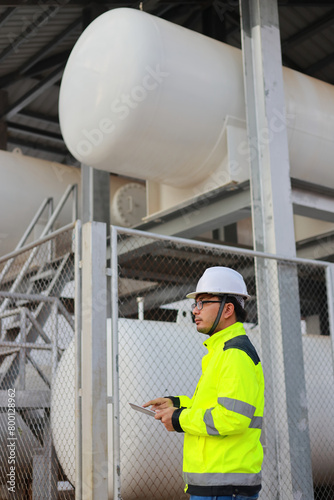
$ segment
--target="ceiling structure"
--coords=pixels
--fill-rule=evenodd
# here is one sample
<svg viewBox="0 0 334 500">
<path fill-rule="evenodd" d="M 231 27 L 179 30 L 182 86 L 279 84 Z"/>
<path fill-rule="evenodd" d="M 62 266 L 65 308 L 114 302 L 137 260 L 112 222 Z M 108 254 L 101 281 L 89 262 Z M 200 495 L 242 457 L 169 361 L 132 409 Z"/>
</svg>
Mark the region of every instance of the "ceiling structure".
<svg viewBox="0 0 334 500">
<path fill-rule="evenodd" d="M 18 147 L 26 155 L 71 165 L 77 164 L 63 142 L 58 119 L 58 99 L 61 77 L 69 55 L 80 34 L 91 21 L 106 10 L 121 7 L 128 7 L 140 9 L 240 48 L 239 0 L 148 0 L 141 2 L 122 1 L 46 0 L 9 0 L 0 2 L 0 76 L 1 148 L 11 151 Z M 284 65 L 329 83 L 334 84 L 334 39 L 332 32 L 334 21 L 334 1 L 278 0 L 283 60 Z"/>
</svg>

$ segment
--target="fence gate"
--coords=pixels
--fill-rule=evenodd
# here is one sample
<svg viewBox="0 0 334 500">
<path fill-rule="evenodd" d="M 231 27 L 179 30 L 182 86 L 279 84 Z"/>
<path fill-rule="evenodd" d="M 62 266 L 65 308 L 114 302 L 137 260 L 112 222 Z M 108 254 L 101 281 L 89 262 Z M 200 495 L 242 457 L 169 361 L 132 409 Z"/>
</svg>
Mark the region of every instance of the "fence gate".
<svg viewBox="0 0 334 500">
<path fill-rule="evenodd" d="M 183 492 L 182 467 L 182 434 L 165 432 L 163 425 L 147 416 L 131 410 L 129 402 L 140 404 L 156 396 L 186 394 L 191 396 L 200 374 L 201 358 L 206 351 L 202 345 L 204 337 L 196 331 L 186 294 L 195 289 L 197 281 L 207 267 L 219 265 L 232 267 L 243 275 L 251 298 L 246 303 L 248 317 L 245 324 L 247 333 L 257 348 L 264 366 L 267 387 L 266 392 L 265 428 L 262 436 L 265 452 L 263 471 L 263 487 L 260 498 L 292 500 L 291 480 L 294 464 L 289 453 L 300 435 L 309 437 L 308 458 L 312 464 L 312 471 L 302 467 L 297 478 L 302 487 L 311 485 L 310 498 L 332 500 L 334 496 L 334 417 L 332 268 L 329 263 L 314 261 L 280 259 L 250 251 L 112 227 L 111 234 L 112 315 L 109 342 L 113 342 L 114 371 L 110 378 L 114 387 L 113 401 L 115 414 L 114 443 L 119 444 L 119 455 L 114 451 L 114 471 L 120 466 L 120 476 L 114 475 L 119 484 L 113 487 L 115 499 L 121 490 L 122 500 L 143 499 L 176 500 L 188 498 Z M 290 377 L 302 379 L 306 392 L 295 396 L 303 400 L 296 405 L 302 408 L 303 414 L 294 411 L 293 401 L 288 393 Z M 297 301 L 297 308 L 287 320 L 282 321 L 279 298 L 284 292 L 286 300 Z M 289 278 L 284 284 L 277 279 L 282 268 Z M 278 333 L 291 324 L 291 332 L 285 332 L 285 339 Z M 262 278 L 264 269 L 267 274 L 266 291 Z M 289 358 L 290 352 L 294 356 L 292 364 Z"/>
</svg>

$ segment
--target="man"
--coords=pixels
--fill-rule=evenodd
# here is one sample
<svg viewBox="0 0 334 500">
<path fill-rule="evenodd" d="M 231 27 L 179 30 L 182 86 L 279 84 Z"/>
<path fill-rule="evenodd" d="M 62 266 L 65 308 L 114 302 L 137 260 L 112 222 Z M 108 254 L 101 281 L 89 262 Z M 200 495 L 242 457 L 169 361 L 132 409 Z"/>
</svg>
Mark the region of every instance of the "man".
<svg viewBox="0 0 334 500">
<path fill-rule="evenodd" d="M 245 321 L 244 301 L 249 297 L 243 277 L 234 270 L 224 267 L 213 267 L 206 270 L 197 285 L 196 291 L 188 294 L 187 298 L 194 298 L 193 313 L 198 331 L 209 336 L 204 343 L 209 352 L 202 358 L 202 374 L 192 398 L 185 396 L 172 396 L 156 398 L 144 404 L 144 407 L 151 406 L 156 412 L 155 418 L 161 421 L 167 430 L 184 433 L 183 475 L 186 484 L 185 491 L 191 495 L 189 500 L 202 500 L 257 499 L 261 486 L 261 466 L 263 458 L 263 452 L 260 440 L 264 403 L 264 380 L 260 360 L 254 347 L 246 335 L 242 322 Z"/>
</svg>

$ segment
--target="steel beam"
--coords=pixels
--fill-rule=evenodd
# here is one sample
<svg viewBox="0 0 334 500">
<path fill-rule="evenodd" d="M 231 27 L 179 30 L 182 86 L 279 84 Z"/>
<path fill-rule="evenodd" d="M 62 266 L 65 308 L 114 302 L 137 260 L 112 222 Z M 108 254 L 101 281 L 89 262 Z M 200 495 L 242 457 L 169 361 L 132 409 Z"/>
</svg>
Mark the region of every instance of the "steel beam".
<svg viewBox="0 0 334 500">
<path fill-rule="evenodd" d="M 10 18 L 14 13 L 16 9 L 15 7 L 8 7 L 0 16 L 0 27 L 4 25 Z"/>
<path fill-rule="evenodd" d="M 319 196 L 319 194 L 305 191 L 301 189 L 296 189 L 296 188 L 292 190 L 292 199 L 294 211 L 294 214 L 312 218 L 329 222 L 334 222 L 334 201 L 333 197 L 321 195 L 323 196 Z"/>
<path fill-rule="evenodd" d="M 282 41 L 282 50 L 293 47 L 299 44 L 313 36 L 319 33 L 334 24 L 334 10 L 330 10 L 332 11 L 328 12 L 323 16 L 303 29 L 290 36 L 290 37 Z"/>
<path fill-rule="evenodd" d="M 64 145 L 63 137 L 59 134 L 45 130 L 34 127 L 27 126 L 12 122 L 7 122 L 7 128 L 9 132 L 19 133 L 27 135 L 31 137 L 35 137 L 39 139 L 42 139 Z"/>
<path fill-rule="evenodd" d="M 139 224 L 136 228 L 161 234 L 191 238 L 198 237 L 202 232 L 224 227 L 251 216 L 251 203 L 249 183 L 245 183 L 234 186 L 234 190 L 223 188 L 218 193 L 207 193 L 199 196 L 188 202 L 147 218 L 143 223 Z M 293 187 L 291 191 L 291 198 L 294 214 L 330 222 L 334 222 L 334 203 L 332 190 L 293 179 Z"/>
<path fill-rule="evenodd" d="M 266 478 L 264 494 L 267 499 L 313 498 L 311 458 L 300 318 L 297 269 L 295 264 L 258 258 L 255 263 L 259 324 L 261 333 L 262 359 L 265 374 L 267 406 L 265 425 L 265 443 L 266 459 L 264 463 L 264 471 Z M 286 126 L 278 132 L 271 131 L 270 124 L 275 112 L 279 111 L 284 117 L 284 96 L 277 0 L 240 0 L 244 77 L 248 136 L 252 144 L 257 145 L 250 162 L 251 195 L 253 222 L 254 246 L 256 250 L 294 258 L 295 246 L 288 146 Z"/>
<path fill-rule="evenodd" d="M 334 255 L 334 232 L 330 232 L 322 235 L 315 236 L 299 242 L 297 242 L 297 253 L 298 257 L 303 258 L 317 260 L 329 261 L 333 261 Z"/>
<path fill-rule="evenodd" d="M 20 138 L 9 135 L 8 139 L 8 143 L 15 146 L 38 150 L 38 153 L 42 151 L 63 157 L 67 156 L 69 153 L 67 149 L 63 148 L 63 149 L 59 148 L 39 142 L 34 142 L 29 140 L 25 140 Z"/>
<path fill-rule="evenodd" d="M 30 118 L 37 121 L 43 122 L 48 124 L 57 125 L 59 129 L 59 120 L 58 116 L 49 115 L 42 113 L 24 109 L 25 110 L 21 110 L 18 114 L 25 117 Z"/>
<path fill-rule="evenodd" d="M 53 85 L 61 79 L 64 69 L 64 65 L 60 65 L 62 66 L 58 67 L 48 75 L 45 79 L 41 81 L 25 94 L 10 106 L 7 110 L 4 116 L 7 120 L 11 118 L 29 104 L 33 101 L 47 89 Z"/>
<path fill-rule="evenodd" d="M 250 207 L 249 183 L 246 182 L 238 185 L 228 185 L 211 192 L 202 194 L 194 198 L 191 202 L 187 202 L 164 212 L 148 217 L 145 221 L 136 228 L 146 231 L 153 231 L 160 234 L 179 236 L 190 238 L 195 237 L 204 232 L 217 229 L 251 216 Z"/>
</svg>

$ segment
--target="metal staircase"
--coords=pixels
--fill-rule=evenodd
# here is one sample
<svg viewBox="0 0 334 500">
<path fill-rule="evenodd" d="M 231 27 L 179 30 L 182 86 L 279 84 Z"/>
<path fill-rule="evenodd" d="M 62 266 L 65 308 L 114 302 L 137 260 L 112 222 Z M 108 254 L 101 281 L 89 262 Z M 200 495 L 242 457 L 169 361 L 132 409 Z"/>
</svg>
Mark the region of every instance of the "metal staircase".
<svg viewBox="0 0 334 500">
<path fill-rule="evenodd" d="M 60 325 L 60 318 L 65 318 L 68 332 L 74 331 L 74 322 L 72 316 L 65 307 L 62 296 L 65 286 L 74 281 L 74 268 L 73 231 L 77 217 L 77 185 L 69 185 L 54 211 L 52 198 L 46 198 L 39 208 L 17 246 L 11 254 L 0 258 L 0 414 L 6 414 L 8 399 L 8 390 L 16 390 L 16 413 L 18 421 L 25 425 L 25 438 L 32 448 L 19 451 L 22 476 L 18 467 L 17 486 L 24 498 L 27 490 L 32 491 L 33 498 L 56 500 L 58 496 L 57 480 L 59 480 L 60 474 L 51 439 L 50 420 L 51 387 L 63 349 L 59 341 L 64 323 Z M 72 195 L 72 222 L 59 229 L 54 230 L 58 217 Z M 34 242 L 27 244 L 27 240 L 48 209 L 48 218 L 41 236 Z M 0 424 L 0 437 L 7 432 Z M 19 437 L 17 443 L 27 447 Z M 0 477 L 0 483 L 5 484 L 6 478 Z"/>
<path fill-rule="evenodd" d="M 36 344 L 36 348 L 40 348 L 40 344 L 46 344 L 51 346 L 54 341 L 43 329 L 51 314 L 54 301 L 45 301 L 46 298 L 58 299 L 58 310 L 65 316 L 73 328 L 73 321 L 59 300 L 65 285 L 74 278 L 73 252 L 70 241 L 67 249 L 58 256 L 56 248 L 57 238 L 62 234 L 61 230 L 52 232 L 53 227 L 69 196 L 73 193 L 73 204 L 72 217 L 75 221 L 77 214 L 76 210 L 77 202 L 77 185 L 70 185 L 67 189 L 54 211 L 50 210 L 54 201 L 50 198 L 45 199 L 41 205 L 14 252 L 8 256 L 0 260 L 5 263 L 0 275 L 0 288 L 3 298 L 0 308 L 0 319 L 2 324 L 0 342 L 0 390 L 14 387 L 17 379 L 20 375 L 19 364 L 21 344 Z M 23 246 L 47 207 L 49 207 L 49 218 L 39 239 L 32 244 Z M 32 361 L 28 347 L 24 348 L 26 361 L 30 361 L 46 384 L 50 387 L 50 382 L 37 363 Z M 23 312 L 28 323 L 22 332 L 22 321 L 21 316 Z M 23 261 L 16 267 L 15 262 L 23 256 Z M 21 383 L 24 378 L 20 377 Z"/>
</svg>

